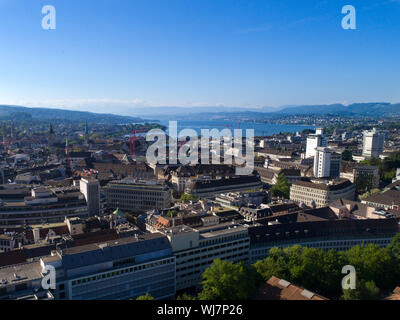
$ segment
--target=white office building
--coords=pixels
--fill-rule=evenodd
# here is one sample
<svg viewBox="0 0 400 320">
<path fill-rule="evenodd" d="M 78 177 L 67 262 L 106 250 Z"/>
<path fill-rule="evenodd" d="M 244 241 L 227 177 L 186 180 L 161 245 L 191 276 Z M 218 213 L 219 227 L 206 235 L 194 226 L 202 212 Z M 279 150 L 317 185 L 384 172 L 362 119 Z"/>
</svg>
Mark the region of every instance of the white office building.
<svg viewBox="0 0 400 320">
<path fill-rule="evenodd" d="M 330 172 L 331 160 L 332 151 L 328 148 L 321 147 L 317 147 L 315 152 L 314 163 L 314 176 L 319 178 L 328 177 L 330 176 Z"/>
<path fill-rule="evenodd" d="M 373 130 L 369 131 L 364 131 L 363 140 L 363 151 L 362 155 L 365 157 L 378 157 L 382 154 L 384 150 L 385 135 L 383 132 L 377 131 L 375 127 Z"/>
<path fill-rule="evenodd" d="M 327 147 L 327 140 L 323 134 L 323 130 L 322 128 L 318 128 L 317 130 L 316 128 L 316 134 L 312 134 L 307 137 L 306 152 L 306 158 L 314 157 L 315 156 L 316 148 L 319 147 Z"/>
</svg>

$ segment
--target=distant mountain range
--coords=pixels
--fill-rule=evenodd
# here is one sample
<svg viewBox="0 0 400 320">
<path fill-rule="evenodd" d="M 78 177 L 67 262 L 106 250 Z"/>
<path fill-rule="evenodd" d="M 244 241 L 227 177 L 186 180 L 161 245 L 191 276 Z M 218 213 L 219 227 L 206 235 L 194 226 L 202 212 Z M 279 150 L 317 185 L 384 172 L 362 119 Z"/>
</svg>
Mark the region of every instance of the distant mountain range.
<svg viewBox="0 0 400 320">
<path fill-rule="evenodd" d="M 144 119 L 137 117 L 133 117 L 110 114 L 104 114 L 81 111 L 76 111 L 47 108 L 31 108 L 19 106 L 0 105 L 0 119 L 12 120 L 17 119 L 25 120 L 29 119 L 46 120 L 59 120 L 84 121 L 102 123 L 117 123 L 140 122 L 145 121 Z"/>
<path fill-rule="evenodd" d="M 363 116 L 370 117 L 387 117 L 400 115 L 400 104 L 394 104 L 383 102 L 374 102 L 370 103 L 357 103 L 349 105 L 338 104 L 324 105 L 305 105 L 276 107 L 248 108 L 218 107 L 211 108 L 205 107 L 188 108 L 180 107 L 167 108 L 165 107 L 147 108 L 153 111 L 153 117 L 160 119 L 176 119 L 181 120 L 186 119 L 190 120 L 225 119 L 229 118 L 246 119 L 276 118 L 281 116 L 306 115 L 325 115 L 357 117 Z M 137 111 L 135 108 L 135 115 Z"/>
<path fill-rule="evenodd" d="M 298 115 L 325 115 L 359 117 L 359 116 L 380 117 L 400 116 L 400 103 L 394 104 L 383 102 L 373 102 L 369 103 L 356 103 L 348 105 L 339 104 L 323 105 L 306 105 L 279 107 L 244 108 L 223 106 L 209 107 L 139 107 L 125 108 L 122 113 L 129 114 L 133 116 L 124 115 L 108 114 L 47 108 L 31 108 L 19 106 L 0 105 L 0 119 L 19 119 L 29 118 L 41 120 L 60 120 L 83 121 L 90 121 L 100 123 L 121 123 L 151 121 L 152 120 L 145 120 L 141 117 L 148 116 L 154 119 L 161 120 L 169 119 L 184 120 L 206 120 L 235 118 L 242 119 L 251 119 L 274 118 L 287 115 L 289 116 Z M 116 112 L 121 110 L 114 108 Z"/>
<path fill-rule="evenodd" d="M 356 103 L 346 106 L 342 104 L 322 105 L 311 105 L 297 106 L 284 108 L 278 111 L 279 114 L 295 115 L 296 114 L 312 114 L 319 115 L 326 114 L 356 116 L 383 116 L 400 115 L 400 103 L 394 104 L 382 102 L 372 102 L 370 103 Z"/>
</svg>

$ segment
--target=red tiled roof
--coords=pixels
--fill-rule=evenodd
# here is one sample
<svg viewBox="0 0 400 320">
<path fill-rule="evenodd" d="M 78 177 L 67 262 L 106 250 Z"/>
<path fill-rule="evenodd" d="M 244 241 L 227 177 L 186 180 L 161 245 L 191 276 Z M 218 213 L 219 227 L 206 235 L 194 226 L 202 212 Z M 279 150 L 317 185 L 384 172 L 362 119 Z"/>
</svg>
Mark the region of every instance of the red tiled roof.
<svg viewBox="0 0 400 320">
<path fill-rule="evenodd" d="M 299 287 L 292 284 L 282 279 L 272 276 L 269 280 L 260 287 L 256 297 L 257 300 L 328 300 L 327 298 L 323 297 L 312 292 Z"/>
</svg>

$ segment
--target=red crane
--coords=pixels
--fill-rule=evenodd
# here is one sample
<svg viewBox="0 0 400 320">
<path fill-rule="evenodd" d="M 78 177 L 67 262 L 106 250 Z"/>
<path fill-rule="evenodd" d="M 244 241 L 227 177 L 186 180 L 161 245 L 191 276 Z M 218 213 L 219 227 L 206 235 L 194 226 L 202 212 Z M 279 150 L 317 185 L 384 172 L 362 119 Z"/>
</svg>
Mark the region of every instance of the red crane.
<svg viewBox="0 0 400 320">
<path fill-rule="evenodd" d="M 132 160 L 136 157 L 136 140 L 139 140 L 139 137 L 136 137 L 136 133 L 148 132 L 144 129 L 134 129 L 133 132 L 132 136 L 129 140 L 129 144 L 130 156 Z"/>
</svg>

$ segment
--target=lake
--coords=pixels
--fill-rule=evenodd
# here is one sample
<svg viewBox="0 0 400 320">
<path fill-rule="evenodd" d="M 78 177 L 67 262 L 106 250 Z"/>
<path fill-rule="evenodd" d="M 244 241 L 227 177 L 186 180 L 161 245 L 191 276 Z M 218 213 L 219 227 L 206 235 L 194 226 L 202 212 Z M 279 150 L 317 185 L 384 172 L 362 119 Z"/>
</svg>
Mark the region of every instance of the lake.
<svg viewBox="0 0 400 320">
<path fill-rule="evenodd" d="M 244 130 L 247 129 L 254 129 L 255 136 L 265 136 L 274 134 L 282 132 L 291 132 L 293 133 L 300 132 L 305 129 L 315 129 L 315 126 L 299 125 L 269 124 L 267 123 L 258 123 L 242 121 L 240 124 L 240 128 Z M 201 133 L 201 129 L 216 129 L 221 130 L 226 128 L 233 129 L 238 129 L 238 122 L 218 120 L 177 120 L 178 128 L 178 132 L 184 129 L 192 129 L 196 131 L 200 136 Z M 158 122 L 167 127 L 167 129 L 169 125 L 169 121 L 165 120 Z M 168 128 L 166 132 L 168 133 Z"/>
</svg>

